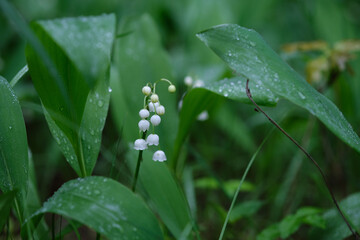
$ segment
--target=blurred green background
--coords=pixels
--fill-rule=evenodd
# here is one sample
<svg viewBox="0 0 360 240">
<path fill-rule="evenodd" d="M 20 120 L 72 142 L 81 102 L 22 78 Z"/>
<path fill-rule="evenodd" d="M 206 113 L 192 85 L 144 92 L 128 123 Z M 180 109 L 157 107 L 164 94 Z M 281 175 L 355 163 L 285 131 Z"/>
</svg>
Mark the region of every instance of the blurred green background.
<svg viewBox="0 0 360 240">
<path fill-rule="evenodd" d="M 121 30 L 129 19 L 138 19 L 146 13 L 153 19 L 160 34 L 161 44 L 170 63 L 166 72 L 172 75 L 178 89 L 176 100 L 180 100 L 186 89 L 182 79 L 189 74 L 204 80 L 216 80 L 232 75 L 232 71 L 195 36 L 197 32 L 218 24 L 235 23 L 258 31 L 274 50 L 283 56 L 306 79 L 306 67 L 311 61 L 325 54 L 319 50 L 286 54 L 281 49 L 284 44 L 322 40 L 328 43 L 330 47 L 340 41 L 351 39 L 360 39 L 360 2 L 356 0 L 293 0 L 289 1 L 281 0 L 183 0 L 177 1 L 155 0 L 140 1 L 92 0 L 12 0 L 14 4 L 26 21 L 77 16 L 98 15 L 104 13 L 116 13 L 120 34 L 126 32 Z M 192 210 L 196 216 L 203 239 L 217 239 L 233 194 L 249 160 L 272 127 L 264 116 L 253 111 L 253 106 L 230 101 L 224 101 L 210 111 L 210 117 L 207 121 L 195 123 L 181 156 L 188 158 L 182 180 Z M 260 201 L 260 207 L 250 214 L 245 214 L 231 222 L 225 236 L 229 239 L 254 239 L 257 234 L 273 223 L 281 221 L 286 215 L 295 213 L 301 206 L 313 206 L 326 209 L 334 207 L 319 174 L 314 167 L 293 144 L 279 132 L 275 131 L 265 145 L 255 162 L 237 202 Z M 338 198 L 341 199 L 360 190 L 360 155 L 333 135 L 328 129 L 309 113 L 282 99 L 275 108 L 265 108 L 279 123 L 313 155 L 325 172 Z M 47 127 L 37 95 L 28 76 L 15 89 L 23 109 L 28 135 L 28 140 L 35 164 L 41 199 L 45 200 L 64 182 L 76 176 L 60 152 Z M 360 131 L 360 62 L 359 53 L 351 53 L 345 70 L 340 72 L 331 80 L 331 67 L 320 79 L 321 91 L 336 104 L 359 135 Z M 94 174 L 109 176 L 127 183 L 132 179 L 123 164 L 129 144 L 123 137 L 115 116 L 116 101 L 112 98 L 112 104 L 104 130 L 101 152 Z M 25 43 L 4 16 L 0 15 L 0 74 L 9 80 L 26 64 L 24 55 Z M 292 239 L 304 239 L 309 227 L 303 225 Z M 192 190 L 195 184 L 195 198 L 188 191 Z M 134 89 L 141 87 L 129 84 Z"/>
</svg>

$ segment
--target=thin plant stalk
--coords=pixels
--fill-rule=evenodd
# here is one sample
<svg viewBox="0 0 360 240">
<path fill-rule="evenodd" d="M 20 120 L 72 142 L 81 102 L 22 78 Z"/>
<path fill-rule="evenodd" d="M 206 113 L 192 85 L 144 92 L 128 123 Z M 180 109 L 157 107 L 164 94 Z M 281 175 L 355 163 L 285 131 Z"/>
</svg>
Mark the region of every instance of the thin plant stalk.
<svg viewBox="0 0 360 240">
<path fill-rule="evenodd" d="M 352 234 L 356 240 L 360 240 L 360 235 L 355 231 L 353 229 L 343 213 L 327 180 L 324 173 L 318 164 L 306 150 L 294 139 L 283 129 L 268 115 L 267 115 L 253 99 L 248 85 L 249 81 L 249 79 L 247 79 L 246 86 L 246 93 L 248 97 L 256 107 L 256 110 L 264 114 L 272 124 L 276 127 L 287 137 L 297 146 L 316 167 L 320 173 L 326 186 L 337 209 L 347 226 Z"/>
<path fill-rule="evenodd" d="M 142 156 L 143 154 L 143 150 L 140 150 L 138 156 L 136 168 L 135 173 L 133 180 L 132 187 L 132 191 L 135 192 L 138 176 L 140 168 L 141 162 L 143 157 Z M 145 139 L 147 131 L 144 131 L 142 135 L 142 139 Z"/>
<path fill-rule="evenodd" d="M 29 69 L 28 70 L 28 65 L 25 65 L 12 79 L 10 82 L 11 87 L 14 87 L 19 80 L 27 73 Z"/>
<path fill-rule="evenodd" d="M 222 228 L 222 230 L 219 237 L 219 240 L 222 240 L 225 233 L 226 228 L 233 208 L 235 204 L 242 185 L 253 163 L 259 152 L 262 148 L 264 144 L 267 140 L 273 131 L 274 128 L 272 128 L 272 129 L 262 142 L 256 151 L 253 155 L 248 164 L 243 175 L 241 180 L 233 197 L 229 210 L 228 210 L 226 218 Z"/>
</svg>

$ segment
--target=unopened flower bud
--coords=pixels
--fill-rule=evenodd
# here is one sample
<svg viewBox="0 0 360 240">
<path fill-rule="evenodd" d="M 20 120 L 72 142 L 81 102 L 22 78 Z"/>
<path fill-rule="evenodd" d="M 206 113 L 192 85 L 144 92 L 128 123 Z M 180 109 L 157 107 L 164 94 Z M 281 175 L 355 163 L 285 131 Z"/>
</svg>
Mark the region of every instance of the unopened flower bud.
<svg viewBox="0 0 360 240">
<path fill-rule="evenodd" d="M 148 86 L 144 86 L 142 89 L 142 93 L 147 96 L 150 95 L 151 91 L 151 88 Z"/>
<path fill-rule="evenodd" d="M 159 115 L 164 115 L 165 113 L 165 107 L 161 105 L 157 107 L 156 108 L 156 113 Z"/>
<path fill-rule="evenodd" d="M 151 98 L 151 102 L 155 103 L 159 101 L 159 98 L 157 94 L 152 94 L 150 100 Z"/>
<path fill-rule="evenodd" d="M 168 88 L 168 90 L 170 93 L 174 93 L 176 90 L 176 89 L 175 85 L 171 84 Z"/>
<path fill-rule="evenodd" d="M 139 116 L 144 119 L 145 118 L 149 117 L 150 114 L 148 110 L 146 109 L 141 109 L 139 112 Z"/>
<path fill-rule="evenodd" d="M 151 123 L 155 126 L 159 125 L 161 121 L 161 120 L 160 116 L 159 116 L 155 114 L 156 115 L 153 115 L 150 119 Z"/>
</svg>

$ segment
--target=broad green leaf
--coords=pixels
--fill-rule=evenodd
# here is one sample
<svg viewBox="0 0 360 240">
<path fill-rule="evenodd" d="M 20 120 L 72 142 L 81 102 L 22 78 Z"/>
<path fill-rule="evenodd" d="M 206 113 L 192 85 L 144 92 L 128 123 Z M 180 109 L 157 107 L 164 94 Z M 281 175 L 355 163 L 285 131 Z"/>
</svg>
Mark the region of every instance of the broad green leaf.
<svg viewBox="0 0 360 240">
<path fill-rule="evenodd" d="M 109 239 L 163 239 L 162 233 L 156 218 L 146 206 L 144 202 L 127 188 L 114 180 L 102 177 L 87 177 L 79 179 L 72 180 L 64 184 L 32 217 L 39 216 L 45 213 L 55 213 L 73 219 L 86 225 L 102 235 Z"/>
<path fill-rule="evenodd" d="M 105 124 L 110 98 L 109 80 L 105 79 L 103 81 L 99 81 L 95 87 L 90 92 L 86 104 L 82 121 L 80 126 L 79 135 L 81 138 L 81 148 L 85 165 L 86 175 L 90 175 L 96 163 L 101 144 L 102 131 Z M 55 139 L 67 160 L 77 173 L 81 176 L 81 170 L 79 164 L 79 158 L 75 151 L 74 147 L 70 141 L 56 124 L 54 120 L 50 116 L 44 107 L 44 113 L 50 129 Z"/>
<path fill-rule="evenodd" d="M 26 55 L 30 73 L 35 87 L 46 111 L 46 117 L 55 139 L 61 138 L 61 142 L 57 140 L 68 161 L 80 176 L 90 175 L 97 157 L 100 141 L 100 137 L 107 111 L 108 94 L 106 90 L 110 64 L 110 54 L 115 33 L 115 15 L 103 15 L 96 17 L 88 17 L 70 18 L 33 22 L 32 28 L 44 47 L 58 73 L 56 78 L 46 66 L 43 60 L 31 46 L 27 46 Z M 56 82 L 60 80 L 65 89 L 65 95 Z M 94 143 L 95 138 L 97 142 L 96 147 L 88 142 Z M 100 108 L 105 110 L 95 115 Z M 95 118 L 102 121 L 92 122 Z M 91 105 L 99 105 L 97 108 Z M 85 136 L 84 140 L 79 136 Z M 90 115 L 93 119 L 88 119 Z"/>
<path fill-rule="evenodd" d="M 219 81 L 206 81 L 204 86 L 200 88 L 195 88 L 185 95 L 182 106 L 178 131 L 176 138 L 174 150 L 170 163 L 173 168 L 176 168 L 178 173 L 180 172 L 184 164 L 182 161 L 178 161 L 178 155 L 194 121 L 195 121 L 197 117 L 203 110 L 210 109 L 223 100 L 223 98 L 248 103 L 250 102 L 246 94 L 245 89 L 246 79 L 241 76 Z M 250 84 L 253 88 L 253 98 L 262 105 L 275 105 L 278 99 L 270 90 L 261 85 L 256 84 L 252 82 Z"/>
<path fill-rule="evenodd" d="M 190 211 L 183 192 L 181 188 L 165 163 L 156 162 L 152 160 L 152 153 L 148 150 L 143 152 L 143 160 L 141 165 L 139 174 L 138 185 L 145 190 L 145 194 L 149 197 L 150 205 L 154 206 L 156 212 L 167 227 L 177 240 L 179 239 L 183 232 L 187 230 L 188 226 L 192 226 Z M 135 168 L 138 150 L 136 151 L 129 160 L 128 163 L 133 171 Z"/>
<path fill-rule="evenodd" d="M 10 191 L 1 195 L 0 196 L 0 231 L 1 233 L 8 219 L 15 197 L 16 194 L 15 191 Z"/>
<path fill-rule="evenodd" d="M 309 239 L 324 240 L 333 240 L 344 239 L 352 235 L 351 233 L 340 215 L 337 210 L 338 209 L 333 208 L 333 209 L 326 211 L 323 215 L 325 222 L 326 228 L 322 229 L 315 228 L 310 231 Z M 351 224 L 358 233 L 360 232 L 360 214 L 359 216 L 360 208 L 360 193 L 355 193 L 340 202 L 340 206 L 345 215 Z"/>
<path fill-rule="evenodd" d="M 359 138 L 338 108 L 328 99 L 313 88 L 297 73 L 284 62 L 267 44 L 257 32 L 234 24 L 227 24 L 213 27 L 196 35 L 233 69 L 253 82 L 260 87 L 268 88 L 273 94 L 286 99 L 306 109 L 316 116 L 336 135 L 351 147 L 360 152 L 360 140 Z M 251 87 L 251 92 L 255 89 Z"/>
<path fill-rule="evenodd" d="M 131 33 L 118 39 L 115 49 L 114 58 L 116 70 L 118 74 L 117 78 L 112 77 L 111 84 L 113 90 L 112 95 L 112 109 L 114 113 L 115 121 L 118 128 L 123 134 L 126 141 L 131 142 L 135 141 L 139 136 L 138 122 L 140 121 L 139 112 L 143 107 L 144 97 L 141 90 L 143 86 L 149 83 L 153 83 L 162 78 L 166 78 L 173 82 L 172 70 L 169 59 L 161 44 L 160 35 L 155 24 L 149 15 L 144 15 L 137 19 L 127 19 L 121 25 L 119 32 L 131 32 Z M 165 106 L 166 112 L 162 118 L 161 124 L 156 127 L 156 132 L 160 137 L 160 146 L 170 154 L 178 125 L 176 95 L 168 92 L 168 84 L 164 82 L 159 82 L 156 86 L 156 92 L 159 96 L 161 104 Z"/>
<path fill-rule="evenodd" d="M 264 202 L 263 201 L 255 200 L 250 200 L 252 201 L 248 201 L 242 202 L 236 205 L 232 210 L 230 216 L 230 221 L 233 222 L 234 222 L 241 218 L 245 217 L 249 217 L 255 214 L 264 204 Z"/>
<path fill-rule="evenodd" d="M 252 103 L 246 94 L 246 78 L 241 76 L 237 76 L 239 77 L 234 77 L 229 79 L 227 78 L 219 81 L 211 82 L 205 84 L 204 88 L 219 95 L 223 96 L 230 99 L 246 103 Z M 270 89 L 258 84 L 254 82 L 249 82 L 249 88 L 253 90 L 251 91 L 253 98 L 258 104 L 262 105 L 273 106 L 277 104 L 278 98 Z"/>
<path fill-rule="evenodd" d="M 286 216 L 280 223 L 273 224 L 264 230 L 257 236 L 257 240 L 267 239 L 271 240 L 272 239 L 278 239 L 280 236 L 283 240 L 287 238 L 294 233 L 299 229 L 301 225 L 306 224 L 318 227 L 319 228 L 324 228 L 325 226 L 324 219 L 319 215 L 322 211 L 320 209 L 312 207 L 303 207 L 298 210 L 295 214 Z"/>
<path fill-rule="evenodd" d="M 216 179 L 212 178 L 200 178 L 195 181 L 195 185 L 197 188 L 214 190 L 220 188 L 219 183 Z M 240 180 L 229 180 L 223 182 L 224 188 L 228 195 L 228 196 L 232 196 L 234 195 L 239 184 Z M 251 191 L 254 189 L 254 185 L 252 183 L 244 181 L 242 185 L 241 191 Z"/>
<path fill-rule="evenodd" d="M 28 148 L 25 124 L 19 102 L 6 79 L 5 79 L 0 76 L 0 117 L 1 115 L 0 124 L 0 188 L 5 193 L 16 190 L 17 192 L 14 206 L 18 215 L 20 222 L 22 222 L 23 214 L 24 199 L 26 195 L 28 174 Z"/>
</svg>

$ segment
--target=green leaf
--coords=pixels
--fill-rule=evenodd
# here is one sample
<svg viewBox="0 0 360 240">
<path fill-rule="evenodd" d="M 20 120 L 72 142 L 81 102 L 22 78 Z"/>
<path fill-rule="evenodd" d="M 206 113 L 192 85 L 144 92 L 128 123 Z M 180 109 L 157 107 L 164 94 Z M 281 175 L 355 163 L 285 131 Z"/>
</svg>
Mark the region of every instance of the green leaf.
<svg viewBox="0 0 360 240">
<path fill-rule="evenodd" d="M 348 228 L 340 215 L 337 210 L 338 209 L 333 208 L 327 211 L 323 215 L 325 222 L 326 228 L 322 229 L 317 228 L 313 228 L 310 232 L 309 239 L 324 240 L 331 240 L 344 239 L 350 236 L 352 234 Z M 358 233 L 360 230 L 360 214 L 359 216 L 360 208 L 360 193 L 355 193 L 340 202 L 340 206 L 345 215 L 350 222 L 350 223 Z"/>
<path fill-rule="evenodd" d="M 12 206 L 15 198 L 16 192 L 14 191 L 10 191 L 1 195 L 0 196 L 0 231 L 1 233 L 8 219 L 10 212 Z"/>
<path fill-rule="evenodd" d="M 232 68 L 255 84 L 269 89 L 274 94 L 290 101 L 297 105 L 306 109 L 316 116 L 336 135 L 351 147 L 360 152 L 360 140 L 352 128 L 343 115 L 332 102 L 313 88 L 297 73 L 284 62 L 267 44 L 257 32 L 234 24 L 227 24 L 213 27 L 196 35 L 210 48 Z M 251 92 L 255 89 L 251 87 Z"/>
<path fill-rule="evenodd" d="M 130 18 L 122 23 L 119 32 L 131 32 L 130 34 L 117 40 L 117 44 L 115 49 L 114 60 L 116 65 L 114 71 L 119 75 L 112 75 L 111 84 L 113 90 L 112 95 L 112 109 L 114 113 L 115 121 L 118 128 L 122 133 L 126 141 L 131 142 L 135 141 L 139 136 L 138 123 L 140 119 L 138 112 L 143 108 L 144 96 L 141 91 L 142 87 L 148 83 L 153 83 L 162 78 L 166 78 L 173 82 L 173 77 L 169 58 L 162 45 L 160 35 L 154 22 L 149 15 L 144 15 L 137 19 Z M 166 110 L 166 114 L 162 117 L 161 125 L 157 126 L 156 131 L 162 140 L 160 142 L 161 147 L 170 154 L 172 149 L 178 124 L 176 96 L 168 92 L 168 84 L 164 82 L 159 82 L 156 86 L 156 92 L 159 96 L 161 104 L 165 106 Z"/>
<path fill-rule="evenodd" d="M 252 103 L 246 94 L 246 78 L 241 76 L 231 78 L 226 78 L 220 81 L 208 82 L 205 84 L 204 88 L 219 95 L 223 96 L 230 99 L 246 103 Z M 249 88 L 252 89 L 252 94 L 253 98 L 258 104 L 268 106 L 273 106 L 277 104 L 278 99 L 274 93 L 270 89 L 263 86 L 264 85 L 259 85 L 254 82 L 249 82 Z"/>
<path fill-rule="evenodd" d="M 311 207 L 301 207 L 295 214 L 286 216 L 280 223 L 274 224 L 270 226 L 264 230 L 257 236 L 257 240 L 262 239 L 276 239 L 280 237 L 283 239 L 287 238 L 298 230 L 302 226 L 300 225 L 306 224 L 314 226 L 324 228 L 324 219 L 320 216 L 321 210 L 317 208 Z"/>
<path fill-rule="evenodd" d="M 195 181 L 195 186 L 198 188 L 214 190 L 220 188 L 219 182 L 216 179 L 212 178 L 200 178 Z M 229 196 L 233 196 L 239 184 L 240 180 L 227 180 L 229 181 L 224 181 L 223 183 L 225 190 Z M 254 189 L 254 185 L 249 182 L 244 181 L 242 185 L 241 191 L 251 191 Z"/>
<path fill-rule="evenodd" d="M 128 189 L 114 180 L 102 177 L 88 177 L 70 181 L 64 184 L 32 217 L 38 216 L 47 213 L 55 213 L 75 220 L 88 226 L 109 239 L 163 239 L 162 233 L 156 218 L 146 206 L 142 200 Z"/>
<path fill-rule="evenodd" d="M 146 194 L 149 198 L 150 204 L 154 206 L 156 212 L 173 235 L 178 239 L 182 236 L 182 232 L 186 230 L 192 224 L 191 220 L 190 211 L 184 194 L 181 188 L 165 163 L 156 162 L 152 160 L 152 153 L 149 151 L 144 151 L 143 154 L 143 161 L 142 161 L 139 174 L 138 185 L 144 189 Z M 133 151 L 132 157 L 128 163 L 132 170 L 135 170 L 136 160 L 136 154 L 138 151 Z"/>
<path fill-rule="evenodd" d="M 251 200 L 249 201 L 241 202 L 233 208 L 230 217 L 230 221 L 233 222 L 234 222 L 241 218 L 245 217 L 249 217 L 255 214 L 264 204 L 264 202 L 263 201 L 255 200 Z"/>
<path fill-rule="evenodd" d="M 115 34 L 115 15 L 103 15 L 96 17 L 88 17 L 70 18 L 33 22 L 32 28 L 44 47 L 58 73 L 54 78 L 52 73 L 46 66 L 43 60 L 31 46 L 26 47 L 26 56 L 30 73 L 35 87 L 46 111 L 46 118 L 54 136 L 68 161 L 80 176 L 90 175 L 96 161 L 101 137 L 101 133 L 107 112 L 107 108 L 109 95 L 108 90 L 108 79 L 110 63 L 110 55 Z M 65 96 L 57 83 L 58 79 L 65 88 Z"/>
<path fill-rule="evenodd" d="M 202 88 L 195 88 L 185 95 L 182 106 L 178 131 L 175 142 L 174 152 L 171 159 L 170 164 L 173 168 L 176 168 L 177 173 L 181 172 L 184 162 L 180 161 L 177 159 L 182 146 L 190 130 L 190 128 L 197 117 L 203 110 L 210 109 L 221 102 L 222 98 L 229 99 L 246 103 L 250 102 L 245 91 L 246 78 L 240 76 L 219 81 L 207 81 Z M 252 94 L 254 98 L 259 104 L 271 106 L 275 105 L 279 99 L 267 88 L 263 87 L 264 86 L 253 83 L 250 83 L 254 90 Z"/>
<path fill-rule="evenodd" d="M 19 218 L 20 222 L 22 222 L 23 214 L 24 199 L 26 195 L 28 174 L 28 146 L 25 125 L 20 105 L 14 93 L 6 79 L 5 79 L 0 76 L 0 114 L 1 118 L 0 125 L 0 188 L 5 193 L 15 190 L 17 191 L 15 202 L 15 208 Z"/>
</svg>

